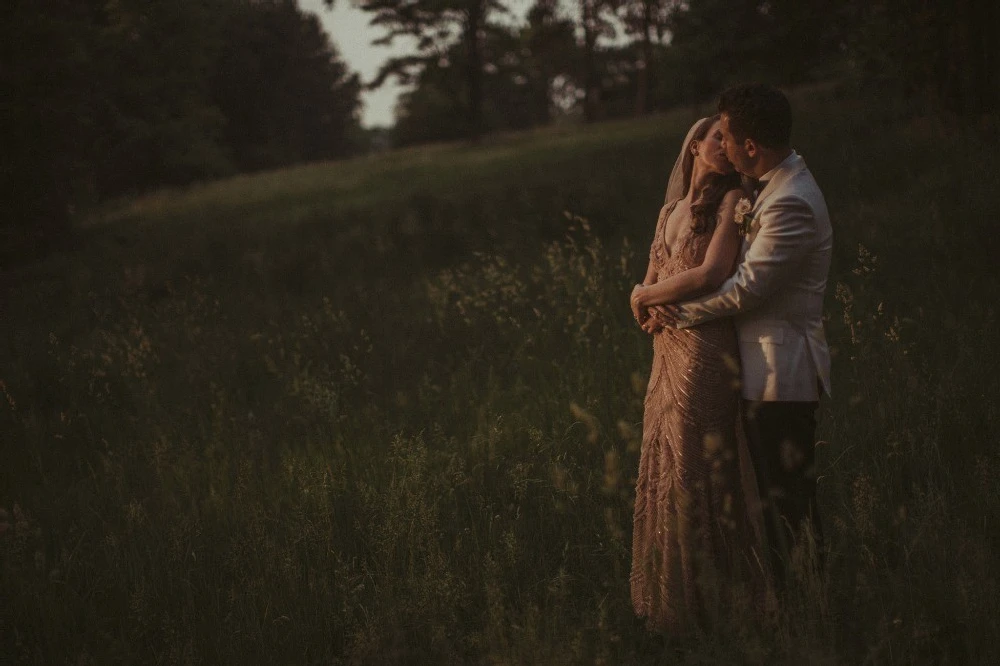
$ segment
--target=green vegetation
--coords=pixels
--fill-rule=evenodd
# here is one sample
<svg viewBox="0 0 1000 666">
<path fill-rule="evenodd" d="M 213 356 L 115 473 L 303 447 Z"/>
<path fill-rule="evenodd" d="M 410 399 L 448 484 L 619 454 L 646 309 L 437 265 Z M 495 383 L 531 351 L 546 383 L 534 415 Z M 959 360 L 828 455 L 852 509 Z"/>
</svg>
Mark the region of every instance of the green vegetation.
<svg viewBox="0 0 1000 666">
<path fill-rule="evenodd" d="M 998 574 L 1000 354 L 994 344 L 1000 283 L 990 265 L 1000 249 L 993 226 L 1000 217 L 1000 138 L 995 120 L 964 128 L 861 99 L 849 91 L 822 87 L 797 93 L 796 145 L 825 189 L 835 224 L 837 252 L 829 289 L 828 334 L 835 351 L 834 397 L 821 408 L 821 499 L 832 549 L 825 579 L 796 578 L 784 611 L 763 619 L 726 611 L 702 638 L 684 643 L 648 634 L 633 617 L 628 595 L 631 503 L 650 341 L 632 323 L 626 297 L 642 269 L 670 164 L 696 108 L 638 121 L 543 130 L 469 146 L 440 146 L 249 176 L 117 203 L 88 223 L 77 248 L 8 274 L 3 306 L 8 340 L 0 352 L 0 504 L 7 510 L 0 542 L 0 661 L 7 663 L 117 663 L 892 664 L 997 663 Z"/>
</svg>

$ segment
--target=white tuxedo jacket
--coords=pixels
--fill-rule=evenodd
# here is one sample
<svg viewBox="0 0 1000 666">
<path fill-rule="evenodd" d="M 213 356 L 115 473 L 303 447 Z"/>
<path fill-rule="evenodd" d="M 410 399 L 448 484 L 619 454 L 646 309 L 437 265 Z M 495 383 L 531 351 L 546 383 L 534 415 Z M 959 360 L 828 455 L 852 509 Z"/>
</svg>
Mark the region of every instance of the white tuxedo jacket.
<svg viewBox="0 0 1000 666">
<path fill-rule="evenodd" d="M 732 315 L 737 329 L 742 368 L 742 391 L 744 399 L 764 401 L 813 401 L 819 399 L 820 389 L 830 395 L 830 358 L 822 321 L 824 296 L 832 253 L 832 229 L 824 197 L 801 156 L 794 152 L 773 170 L 767 185 L 757 198 L 752 211 L 753 224 L 743 243 L 737 270 L 716 292 L 680 305 L 679 328 L 685 328 L 712 319 Z"/>
</svg>

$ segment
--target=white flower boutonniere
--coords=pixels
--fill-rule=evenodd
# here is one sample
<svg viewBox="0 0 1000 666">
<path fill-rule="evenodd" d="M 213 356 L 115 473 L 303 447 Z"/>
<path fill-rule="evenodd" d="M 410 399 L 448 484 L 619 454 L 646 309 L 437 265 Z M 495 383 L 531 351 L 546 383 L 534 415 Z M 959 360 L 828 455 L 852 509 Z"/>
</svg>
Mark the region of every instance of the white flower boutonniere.
<svg viewBox="0 0 1000 666">
<path fill-rule="evenodd" d="M 741 236 L 746 236 L 750 233 L 753 220 L 751 215 L 752 203 L 748 198 L 744 197 L 737 202 L 735 209 L 735 223 L 737 224 L 739 232 Z"/>
</svg>

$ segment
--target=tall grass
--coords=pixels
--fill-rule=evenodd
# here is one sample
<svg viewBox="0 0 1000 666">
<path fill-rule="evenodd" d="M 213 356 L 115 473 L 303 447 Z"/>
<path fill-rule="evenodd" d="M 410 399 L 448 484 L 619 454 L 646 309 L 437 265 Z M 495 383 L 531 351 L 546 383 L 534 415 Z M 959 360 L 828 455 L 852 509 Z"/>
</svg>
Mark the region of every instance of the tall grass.
<svg viewBox="0 0 1000 666">
<path fill-rule="evenodd" d="M 630 320 L 626 294 L 642 271 L 671 156 L 697 109 L 643 121 L 514 136 L 481 147 L 438 147 L 238 179 L 122 203 L 94 221 L 79 249 L 7 276 L 0 418 L 4 459 L 0 469 L 0 584 L 0 657 L 11 663 L 494 663 L 745 663 L 830 664 L 995 663 L 998 659 L 998 426 L 997 279 L 989 268 L 998 245 L 991 224 L 999 217 L 996 125 L 963 128 L 834 90 L 801 92 L 797 145 L 826 191 L 836 226 L 837 253 L 828 296 L 828 335 L 834 348 L 834 398 L 823 404 L 820 429 L 821 499 L 831 551 L 824 576 L 798 575 L 780 612 L 761 618 L 737 609 L 693 640 L 649 634 L 633 617 L 628 594 L 632 499 L 651 346 Z"/>
</svg>

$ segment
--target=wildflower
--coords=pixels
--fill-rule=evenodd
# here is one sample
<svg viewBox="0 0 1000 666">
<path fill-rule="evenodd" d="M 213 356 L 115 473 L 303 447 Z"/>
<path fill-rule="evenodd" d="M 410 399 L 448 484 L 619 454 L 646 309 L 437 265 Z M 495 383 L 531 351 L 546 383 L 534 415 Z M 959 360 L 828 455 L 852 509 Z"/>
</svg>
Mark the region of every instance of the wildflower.
<svg viewBox="0 0 1000 666">
<path fill-rule="evenodd" d="M 621 472 L 617 451 L 611 450 L 605 453 L 605 465 L 602 488 L 602 492 L 607 495 L 613 495 L 617 490 L 620 483 Z"/>
<path fill-rule="evenodd" d="M 597 442 L 599 438 L 599 425 L 597 419 L 591 414 L 573 401 L 570 405 L 570 410 L 573 416 L 580 422 L 582 422 L 587 430 L 587 442 L 592 444 Z"/>
</svg>

